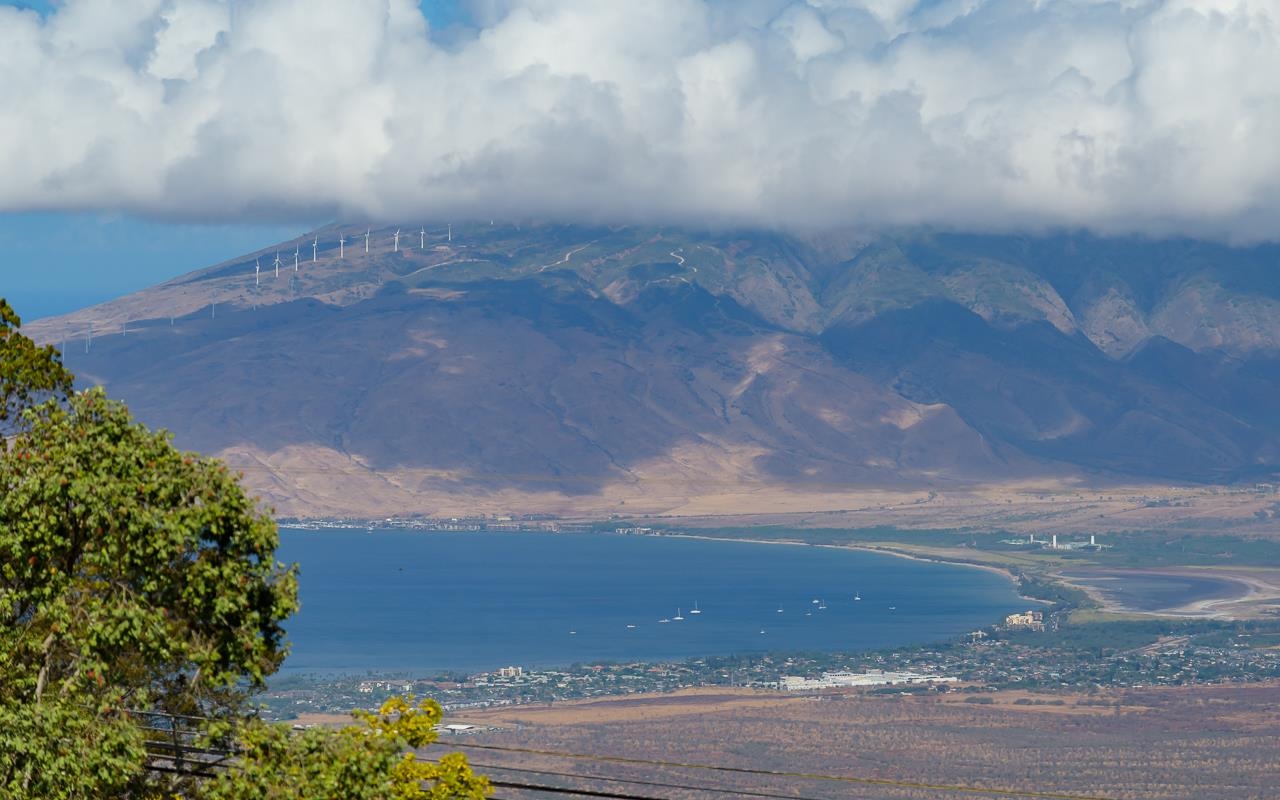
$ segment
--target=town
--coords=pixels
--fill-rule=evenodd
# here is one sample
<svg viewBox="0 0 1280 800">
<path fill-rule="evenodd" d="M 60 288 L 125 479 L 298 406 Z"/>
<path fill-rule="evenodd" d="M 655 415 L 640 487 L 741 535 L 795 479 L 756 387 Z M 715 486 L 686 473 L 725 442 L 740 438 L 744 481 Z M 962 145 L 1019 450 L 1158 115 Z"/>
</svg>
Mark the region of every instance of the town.
<svg viewBox="0 0 1280 800">
<path fill-rule="evenodd" d="M 330 713 L 373 707 L 392 695 L 433 696 L 449 711 L 643 693 L 666 692 L 702 686 L 741 686 L 773 691 L 867 691 L 889 694 L 928 692 L 986 692 L 1015 689 L 1070 693 L 1103 689 L 1255 682 L 1280 678 L 1280 622 L 1273 620 L 1243 623 L 1153 619 L 1093 625 L 1057 625 L 1055 615 L 1032 611 L 1010 616 L 1001 623 L 946 643 L 863 653 L 777 653 L 701 658 L 674 663 L 594 663 L 545 670 L 510 666 L 472 675 L 290 676 L 276 680 L 262 699 L 265 714 L 284 720 L 308 713 Z"/>
</svg>

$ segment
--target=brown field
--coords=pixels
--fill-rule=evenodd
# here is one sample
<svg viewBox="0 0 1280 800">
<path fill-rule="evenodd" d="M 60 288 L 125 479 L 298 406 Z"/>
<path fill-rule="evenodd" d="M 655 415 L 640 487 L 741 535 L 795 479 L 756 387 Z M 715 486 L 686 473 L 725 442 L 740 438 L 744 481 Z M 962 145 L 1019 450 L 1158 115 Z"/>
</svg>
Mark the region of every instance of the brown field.
<svg viewBox="0 0 1280 800">
<path fill-rule="evenodd" d="M 503 726 L 503 731 L 446 739 L 444 746 L 465 750 L 483 771 L 503 781 L 573 786 L 653 798 L 748 797 L 752 791 L 766 796 L 812 798 L 1061 797 L 1185 800 L 1280 798 L 1280 684 L 1150 689 L 1065 695 L 1008 692 L 901 697 L 853 693 L 811 696 L 719 689 L 484 711 L 449 720 Z M 530 798 L 550 796 L 499 786 L 495 798 Z M 583 780 L 569 775 L 626 778 L 663 786 Z M 704 769 L 687 764 L 776 771 L 772 775 Z M 591 755 L 591 759 L 568 759 L 549 752 Z M 719 793 L 678 787 L 725 788 Z M 499 766 L 541 771 L 510 773 Z M 481 749 L 492 746 L 544 752 Z"/>
</svg>

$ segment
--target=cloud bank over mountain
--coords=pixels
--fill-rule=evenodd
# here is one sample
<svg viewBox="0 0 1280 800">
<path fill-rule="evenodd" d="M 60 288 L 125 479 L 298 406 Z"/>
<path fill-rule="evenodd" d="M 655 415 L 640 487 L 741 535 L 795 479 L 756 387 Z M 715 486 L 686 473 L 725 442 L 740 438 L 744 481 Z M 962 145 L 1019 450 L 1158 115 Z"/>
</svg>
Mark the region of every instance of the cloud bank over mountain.
<svg viewBox="0 0 1280 800">
<path fill-rule="evenodd" d="M 0 7 L 0 93 L 5 97 L 0 137 L 0 211 L 105 210 L 179 219 L 391 219 L 525 215 L 593 220 L 796 226 L 926 224 L 977 231 L 1079 226 L 1105 233 L 1179 233 L 1243 241 L 1280 238 L 1280 15 L 1274 0 L 661 0 L 603 3 L 592 0 L 478 0 L 469 6 L 475 28 L 441 35 L 408 0 L 68 0 L 49 16 Z"/>
</svg>

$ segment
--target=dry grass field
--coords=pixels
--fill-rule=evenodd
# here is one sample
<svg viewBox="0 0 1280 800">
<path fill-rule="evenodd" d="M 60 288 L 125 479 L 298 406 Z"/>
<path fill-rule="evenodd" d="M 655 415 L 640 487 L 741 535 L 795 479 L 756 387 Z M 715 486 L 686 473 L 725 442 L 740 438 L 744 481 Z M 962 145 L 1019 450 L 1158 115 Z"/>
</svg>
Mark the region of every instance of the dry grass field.
<svg viewBox="0 0 1280 800">
<path fill-rule="evenodd" d="M 777 797 L 826 798 L 1065 797 L 1141 800 L 1280 798 L 1280 685 L 1135 690 L 1068 695 L 1009 692 L 912 697 L 854 694 L 797 697 L 764 692 L 713 690 L 487 711 L 467 715 L 463 721 L 506 727 L 500 732 L 446 738 L 445 747 L 464 749 L 483 770 L 505 783 L 537 783 L 654 798 Z M 533 798 L 554 796 L 500 785 L 495 798 Z M 774 774 L 670 766 L 675 763 L 788 773 Z M 647 783 L 607 783 L 568 775 L 622 778 Z M 587 754 L 597 758 L 570 759 L 545 752 Z M 723 788 L 721 793 L 679 787 Z M 499 765 L 541 772 L 505 771 Z"/>
</svg>

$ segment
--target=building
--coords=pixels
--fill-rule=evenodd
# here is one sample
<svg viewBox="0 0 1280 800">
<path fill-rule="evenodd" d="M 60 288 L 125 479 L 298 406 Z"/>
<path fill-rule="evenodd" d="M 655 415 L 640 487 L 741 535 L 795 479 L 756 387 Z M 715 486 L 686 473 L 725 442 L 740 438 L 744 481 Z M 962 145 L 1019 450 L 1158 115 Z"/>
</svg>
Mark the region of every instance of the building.
<svg viewBox="0 0 1280 800">
<path fill-rule="evenodd" d="M 1005 618 L 1004 625 L 1006 628 L 1015 629 L 1044 630 L 1043 612 L 1030 610 L 1023 613 L 1010 615 Z"/>
<path fill-rule="evenodd" d="M 863 673 L 836 672 L 824 673 L 819 679 L 793 676 L 781 676 L 776 687 L 783 691 L 811 691 L 832 688 L 845 688 L 900 684 L 947 683 L 959 681 L 957 677 L 931 675 L 909 672 L 888 672 L 877 670 L 873 670 Z"/>
</svg>

